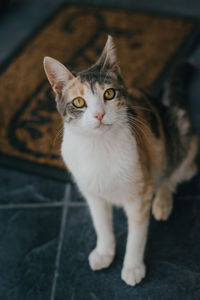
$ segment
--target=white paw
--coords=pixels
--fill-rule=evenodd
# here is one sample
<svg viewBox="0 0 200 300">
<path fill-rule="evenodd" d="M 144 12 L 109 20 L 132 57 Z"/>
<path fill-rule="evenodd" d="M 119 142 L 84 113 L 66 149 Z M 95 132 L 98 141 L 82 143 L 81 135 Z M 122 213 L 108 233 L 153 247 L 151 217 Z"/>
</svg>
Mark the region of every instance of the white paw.
<svg viewBox="0 0 200 300">
<path fill-rule="evenodd" d="M 100 270 L 104 268 L 106 268 L 112 263 L 114 256 L 114 254 L 100 254 L 97 249 L 94 249 L 90 254 L 88 260 L 89 258 L 89 264 L 92 270 L 97 271 L 95 270 Z"/>
<path fill-rule="evenodd" d="M 124 280 L 125 281 L 127 285 L 134 286 L 137 284 L 145 277 L 146 273 L 146 269 L 144 264 L 142 264 L 136 267 L 132 268 L 123 267 L 121 275 L 122 280 Z"/>
<path fill-rule="evenodd" d="M 168 219 L 172 211 L 172 204 L 171 202 L 165 203 L 162 202 L 160 203 L 154 201 L 153 204 L 152 208 L 152 212 L 154 216 L 155 219 L 159 221 L 163 220 L 164 221 Z"/>
</svg>

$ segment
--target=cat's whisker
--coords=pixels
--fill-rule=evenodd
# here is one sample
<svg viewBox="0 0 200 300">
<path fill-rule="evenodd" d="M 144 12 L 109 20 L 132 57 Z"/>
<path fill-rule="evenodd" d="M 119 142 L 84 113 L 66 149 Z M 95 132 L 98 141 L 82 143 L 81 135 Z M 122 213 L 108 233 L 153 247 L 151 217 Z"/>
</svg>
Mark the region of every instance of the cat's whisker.
<svg viewBox="0 0 200 300">
<path fill-rule="evenodd" d="M 144 107 L 134 105 L 130 106 L 134 109 L 137 109 L 142 111 L 146 111 L 152 113 L 152 110 Z"/>
<path fill-rule="evenodd" d="M 138 133 L 138 129 L 145 137 L 148 143 L 149 139 L 149 136 L 151 136 L 147 133 L 149 133 L 148 125 L 131 116 L 130 119 L 134 126 L 133 125 L 133 130 L 134 128 L 136 133 L 136 130 L 139 136 L 140 136 L 139 131 Z M 145 126 L 147 130 L 145 132 L 144 130 L 141 125 L 141 123 L 144 127 Z M 139 122 L 140 124 L 136 123 Z"/>
<path fill-rule="evenodd" d="M 57 127 L 60 128 L 58 130 L 53 140 L 52 146 L 53 145 L 54 146 L 56 142 L 63 134 L 64 128 L 63 129 L 63 124 L 59 124 L 61 125 Z"/>
<path fill-rule="evenodd" d="M 149 139 L 149 137 L 145 131 L 139 126 L 138 125 L 137 123 L 134 123 L 135 128 L 141 132 L 146 138 L 147 142 Z M 140 133 L 138 132 L 137 130 L 138 134 Z M 140 136 L 141 135 L 139 135 L 139 136 Z"/>
<path fill-rule="evenodd" d="M 131 115 L 128 116 L 128 117 L 135 121 L 140 123 L 142 125 L 148 128 L 149 126 L 148 122 L 143 118 L 140 116 L 135 117 Z"/>
<path fill-rule="evenodd" d="M 55 146 L 56 141 L 62 136 L 62 132 L 60 129 L 59 133 L 58 131 L 53 141 L 52 145 Z"/>
<path fill-rule="evenodd" d="M 149 128 L 149 125 L 146 120 L 141 117 L 136 116 L 138 117 L 136 118 L 133 117 L 134 119 L 135 120 L 145 127 Z"/>
</svg>

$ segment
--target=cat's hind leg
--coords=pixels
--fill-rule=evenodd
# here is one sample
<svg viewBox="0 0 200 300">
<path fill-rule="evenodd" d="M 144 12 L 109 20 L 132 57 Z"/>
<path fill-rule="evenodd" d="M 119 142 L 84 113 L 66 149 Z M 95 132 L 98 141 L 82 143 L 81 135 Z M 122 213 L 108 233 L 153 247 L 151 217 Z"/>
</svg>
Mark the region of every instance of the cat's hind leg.
<svg viewBox="0 0 200 300">
<path fill-rule="evenodd" d="M 165 182 L 158 190 L 153 201 L 152 209 L 152 213 L 153 213 L 155 219 L 159 221 L 162 220 L 164 221 L 168 219 L 171 213 L 173 206 L 173 201 L 172 186 L 170 189 L 170 185 L 169 187 L 168 182 Z"/>
<path fill-rule="evenodd" d="M 166 221 L 169 217 L 171 214 L 173 207 L 173 194 L 176 190 L 176 186 L 181 182 L 191 179 L 195 174 L 197 169 L 195 164 L 194 162 L 188 166 L 186 167 L 185 163 L 183 162 L 180 166 L 180 167 L 175 170 L 169 178 L 168 180 L 165 180 L 163 184 L 159 187 L 154 198 L 152 206 L 152 212 L 155 219 L 159 221 Z"/>
<path fill-rule="evenodd" d="M 167 220 L 171 213 L 173 206 L 173 194 L 175 191 L 178 184 L 184 181 L 186 181 L 190 179 L 196 174 L 197 170 L 197 166 L 195 160 L 198 148 L 198 140 L 196 136 L 194 136 L 191 140 L 190 146 L 188 150 L 187 156 L 185 158 L 178 167 L 174 171 L 169 178 L 164 181 L 162 185 L 158 189 L 153 202 L 152 208 L 152 212 L 156 220 Z"/>
</svg>

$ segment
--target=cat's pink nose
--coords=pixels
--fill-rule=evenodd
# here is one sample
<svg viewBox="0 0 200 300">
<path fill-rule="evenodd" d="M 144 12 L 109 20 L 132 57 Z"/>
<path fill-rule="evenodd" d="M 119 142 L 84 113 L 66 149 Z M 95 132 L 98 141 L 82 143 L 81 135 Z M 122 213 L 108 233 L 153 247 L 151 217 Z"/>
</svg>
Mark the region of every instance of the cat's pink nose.
<svg viewBox="0 0 200 300">
<path fill-rule="evenodd" d="M 105 114 L 105 112 L 100 112 L 102 113 L 98 113 L 94 114 L 94 118 L 98 119 L 99 121 L 103 121 L 102 120 Z"/>
</svg>

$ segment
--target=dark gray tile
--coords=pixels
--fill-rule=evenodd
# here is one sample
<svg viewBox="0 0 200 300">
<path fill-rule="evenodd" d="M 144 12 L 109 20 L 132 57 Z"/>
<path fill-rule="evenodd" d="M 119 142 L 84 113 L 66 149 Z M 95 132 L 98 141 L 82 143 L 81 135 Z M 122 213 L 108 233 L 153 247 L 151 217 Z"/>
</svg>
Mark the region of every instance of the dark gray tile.
<svg viewBox="0 0 200 300">
<path fill-rule="evenodd" d="M 166 222 L 157 222 L 152 218 L 150 224 L 150 229 L 146 252 L 147 274 L 146 278 L 141 284 L 134 288 L 129 287 L 120 279 L 120 275 L 124 253 L 127 230 L 126 220 L 121 210 L 115 210 L 115 229 L 117 241 L 117 251 L 115 259 L 111 267 L 106 270 L 95 272 L 91 271 L 88 264 L 88 256 L 95 244 L 95 235 L 89 213 L 88 208 L 84 207 L 80 208 L 70 208 L 68 212 L 59 271 L 60 275 L 57 281 L 56 295 L 55 300 L 65 299 L 82 300 L 99 299 L 103 300 L 112 299 L 153 299 L 165 300 L 170 299 L 186 299 L 197 300 L 200 292 L 200 244 L 199 240 L 200 218 L 200 201 L 191 198 L 191 201 L 185 200 L 179 200 L 175 202 L 175 209 L 170 219 Z"/>
<path fill-rule="evenodd" d="M 191 180 L 178 185 L 177 190 L 174 196 L 175 197 L 180 197 L 178 198 L 187 197 L 199 197 L 200 200 L 200 175 L 198 172 L 198 174 L 194 176 Z"/>
<path fill-rule="evenodd" d="M 17 171 L 10 169 L 0 167 L 0 204 L 8 204 L 41 203 L 45 203 L 59 201 L 63 200 L 65 192 L 66 184 L 58 181 L 26 173 L 26 172 Z"/>
<path fill-rule="evenodd" d="M 76 202 L 82 203 L 86 203 L 86 202 L 84 198 L 79 190 L 77 185 L 74 182 L 71 186 L 70 194 L 69 197 L 68 201 L 71 202 L 75 203 Z"/>
<path fill-rule="evenodd" d="M 58 208 L 54 209 L 36 209 L 14 210 L 4 211 L 0 210 L 0 271 L 0 299 L 11 300 L 39 300 L 50 299 L 51 288 L 54 274 L 54 267 L 60 227 L 61 209 Z"/>
</svg>

